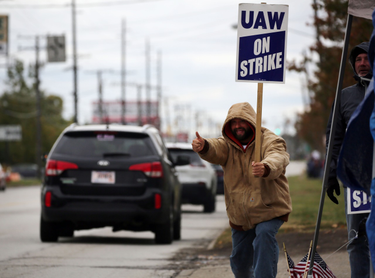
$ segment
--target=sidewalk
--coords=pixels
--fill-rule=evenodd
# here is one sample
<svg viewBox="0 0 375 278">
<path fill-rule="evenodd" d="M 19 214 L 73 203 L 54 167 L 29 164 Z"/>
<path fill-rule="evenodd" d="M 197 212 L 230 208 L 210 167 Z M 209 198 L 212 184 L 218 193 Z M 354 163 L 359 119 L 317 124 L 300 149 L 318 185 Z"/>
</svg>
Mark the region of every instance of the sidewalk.
<svg viewBox="0 0 375 278">
<path fill-rule="evenodd" d="M 188 269 L 182 270 L 176 278 L 233 278 L 234 276 L 231 270 L 229 263 L 229 256 L 228 260 L 224 263 L 220 265 L 203 266 L 197 269 Z M 346 250 L 331 254 L 320 254 L 323 259 L 334 274 L 338 278 L 350 278 L 350 269 L 348 255 Z M 288 272 L 286 259 L 283 250 L 279 255 L 278 270 L 277 277 L 280 278 L 284 277 L 289 278 L 290 277 Z M 296 265 L 298 263 L 297 258 L 293 258 Z M 302 259 L 303 255 L 298 259 Z"/>
<path fill-rule="evenodd" d="M 182 270 L 175 278 L 235 278 L 231 270 L 229 260 L 229 253 L 227 259 L 221 259 L 218 263 L 211 265 L 203 265 L 198 268 Z M 319 254 L 337 278 L 350 278 L 350 270 L 348 254 L 345 248 L 334 254 L 321 252 Z M 290 278 L 287 267 L 287 264 L 284 252 L 280 247 L 277 278 Z M 287 170 L 287 175 L 295 175 L 304 172 L 307 164 L 303 161 L 292 161 Z M 291 256 L 296 265 L 306 254 L 303 254 L 299 256 Z M 215 238 L 208 247 L 207 250 L 213 247 L 216 241 Z M 307 241 L 306 246 L 308 246 L 309 241 Z M 288 247 L 291 249 L 294 247 L 290 246 Z M 340 248 L 340 245 L 336 246 Z M 324 244 L 322 240 L 320 241 Z"/>
</svg>

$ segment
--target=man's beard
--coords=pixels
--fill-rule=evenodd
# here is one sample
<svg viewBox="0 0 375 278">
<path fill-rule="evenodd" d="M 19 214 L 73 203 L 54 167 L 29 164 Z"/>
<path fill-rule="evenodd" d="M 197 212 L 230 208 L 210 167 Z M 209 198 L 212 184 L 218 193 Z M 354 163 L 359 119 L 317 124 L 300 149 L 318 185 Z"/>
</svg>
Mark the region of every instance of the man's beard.
<svg viewBox="0 0 375 278">
<path fill-rule="evenodd" d="M 252 135 L 252 133 L 250 128 L 244 129 L 246 128 L 235 128 L 233 132 L 234 137 L 241 142 L 245 140 L 249 140 L 251 135 Z M 237 134 L 237 130 L 240 130 L 238 129 L 244 130 L 244 133 L 241 135 L 239 135 Z"/>
</svg>

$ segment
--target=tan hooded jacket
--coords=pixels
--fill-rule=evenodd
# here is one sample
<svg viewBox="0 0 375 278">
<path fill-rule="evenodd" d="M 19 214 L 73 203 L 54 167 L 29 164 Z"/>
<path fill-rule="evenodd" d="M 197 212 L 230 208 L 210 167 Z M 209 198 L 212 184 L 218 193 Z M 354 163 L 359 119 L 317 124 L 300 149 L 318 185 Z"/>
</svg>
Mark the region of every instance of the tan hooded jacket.
<svg viewBox="0 0 375 278">
<path fill-rule="evenodd" d="M 206 139 L 206 145 L 203 151 L 199 155 L 204 159 L 214 164 L 220 164 L 224 171 L 224 187 L 226 208 L 229 221 L 245 230 L 253 229 L 256 224 L 273 219 L 278 217 L 287 216 L 292 210 L 291 198 L 289 192 L 289 186 L 285 173 L 286 167 L 289 163 L 289 155 L 286 151 L 286 144 L 284 140 L 266 128 L 262 127 L 261 144 L 261 162 L 265 164 L 269 167 L 270 171 L 267 177 L 254 177 L 252 173 L 252 168 L 251 163 L 254 159 L 255 142 L 253 139 L 244 149 L 239 141 L 235 139 L 231 131 L 230 125 L 230 121 L 235 118 L 239 118 L 247 121 L 255 131 L 256 121 L 256 113 L 250 104 L 248 102 L 235 104 L 229 109 L 227 117 L 222 128 L 222 137 L 216 138 Z"/>
</svg>

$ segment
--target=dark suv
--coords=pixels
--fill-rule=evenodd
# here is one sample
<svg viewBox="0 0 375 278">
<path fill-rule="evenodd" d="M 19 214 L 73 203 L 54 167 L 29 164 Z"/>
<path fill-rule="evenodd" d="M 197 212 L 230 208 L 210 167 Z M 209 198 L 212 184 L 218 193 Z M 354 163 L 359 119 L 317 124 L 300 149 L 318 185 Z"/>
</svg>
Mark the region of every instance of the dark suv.
<svg viewBox="0 0 375 278">
<path fill-rule="evenodd" d="M 85 125 L 81 126 L 73 124 L 62 132 L 49 153 L 46 163 L 45 176 L 41 194 L 41 207 L 40 238 L 42 242 L 55 242 L 60 237 L 72 237 L 75 230 L 89 229 L 108 226 L 113 227 L 113 231 L 126 230 L 155 232 L 155 243 L 169 244 L 175 239 L 180 239 L 181 233 L 181 186 L 176 175 L 175 166 L 188 164 L 189 160 L 185 156 L 173 163 L 158 130 L 152 126 L 100 125 Z"/>
</svg>

